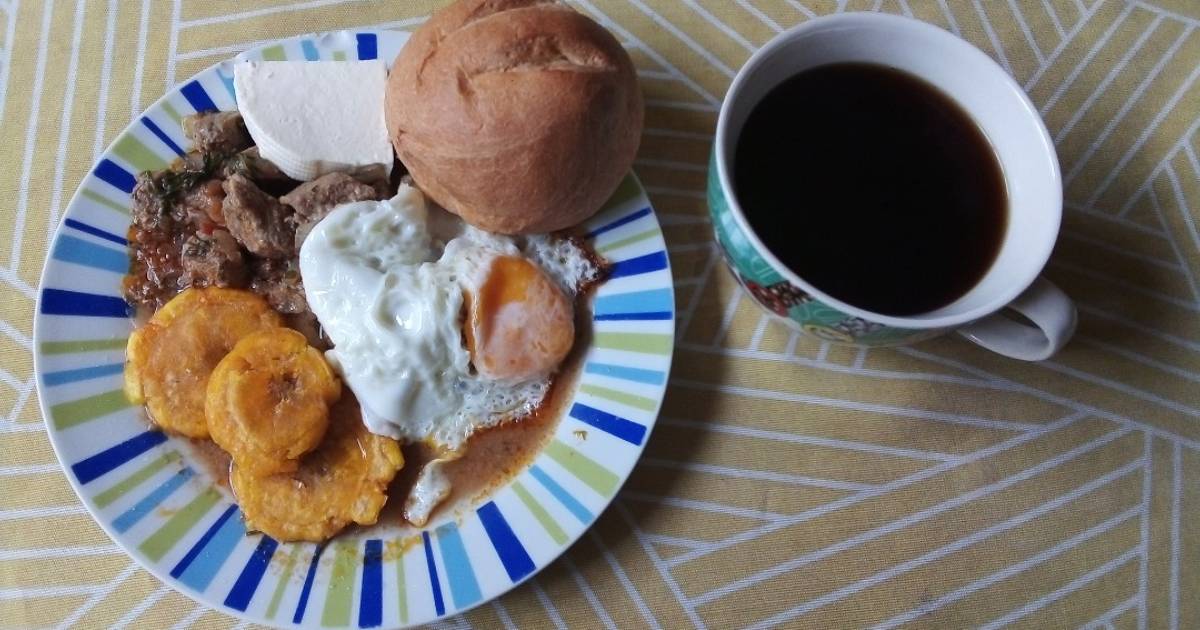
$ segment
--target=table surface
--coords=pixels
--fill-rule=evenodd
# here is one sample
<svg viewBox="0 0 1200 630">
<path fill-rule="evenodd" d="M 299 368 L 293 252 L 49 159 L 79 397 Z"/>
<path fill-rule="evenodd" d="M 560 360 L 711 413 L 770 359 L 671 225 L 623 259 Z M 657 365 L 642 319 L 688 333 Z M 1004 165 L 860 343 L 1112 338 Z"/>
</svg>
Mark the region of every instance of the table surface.
<svg viewBox="0 0 1200 630">
<path fill-rule="evenodd" d="M 571 4 L 602 20 L 634 54 L 647 100 L 646 132 L 636 167 L 664 223 L 676 280 L 680 337 L 668 398 L 644 458 L 614 504 L 566 555 L 517 591 L 442 625 L 454 627 L 853 627 L 907 623 L 919 627 L 1200 627 L 1200 81 L 1200 2 L 1191 0 L 575 0 Z M 999 61 L 1028 90 L 1057 143 L 1067 190 L 1064 228 L 1046 273 L 1078 301 L 1081 325 L 1074 341 L 1053 360 L 1031 365 L 1000 358 L 952 336 L 897 350 L 857 350 L 798 337 L 765 318 L 738 290 L 713 249 L 702 190 L 717 108 L 733 74 L 753 50 L 780 30 L 825 12 L 872 9 L 912 15 L 958 33 Z M 37 405 L 31 359 L 32 309 L 48 240 L 77 184 L 109 141 L 142 109 L 182 78 L 259 42 L 309 32 L 363 26 L 410 27 L 441 2 L 56 1 L 2 0 L 0 30 L 0 286 L 0 626 L 230 627 L 238 622 L 178 595 L 132 563 L 91 520 L 70 489 L 48 444 Z"/>
</svg>

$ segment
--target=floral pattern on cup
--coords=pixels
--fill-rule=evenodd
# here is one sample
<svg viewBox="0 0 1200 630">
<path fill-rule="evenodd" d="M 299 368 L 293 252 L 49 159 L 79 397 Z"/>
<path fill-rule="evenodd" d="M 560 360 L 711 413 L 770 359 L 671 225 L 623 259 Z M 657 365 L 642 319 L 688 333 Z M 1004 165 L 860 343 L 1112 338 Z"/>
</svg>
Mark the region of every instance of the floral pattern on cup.
<svg viewBox="0 0 1200 630">
<path fill-rule="evenodd" d="M 755 299 L 762 305 L 774 313 L 782 317 L 787 317 L 792 307 L 812 300 L 813 298 L 802 290 L 785 281 L 766 286 L 748 280 L 741 282 Z"/>
</svg>

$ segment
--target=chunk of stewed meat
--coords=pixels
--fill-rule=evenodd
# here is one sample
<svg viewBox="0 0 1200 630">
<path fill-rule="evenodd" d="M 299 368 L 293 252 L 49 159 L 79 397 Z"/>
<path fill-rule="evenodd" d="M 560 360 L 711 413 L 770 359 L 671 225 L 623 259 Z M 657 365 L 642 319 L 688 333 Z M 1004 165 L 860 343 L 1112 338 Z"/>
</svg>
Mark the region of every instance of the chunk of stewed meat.
<svg viewBox="0 0 1200 630">
<path fill-rule="evenodd" d="M 207 229 L 222 222 L 222 202 L 224 195 L 220 181 L 213 176 L 220 164 L 220 155 L 191 152 L 179 159 L 168 169 L 140 173 L 137 177 L 132 195 L 131 213 L 134 225 L 141 229 L 154 230 L 173 230 L 179 223 L 202 229 Z"/>
<path fill-rule="evenodd" d="M 197 150 L 192 150 L 179 157 L 173 165 L 171 170 L 182 172 L 202 172 L 208 170 L 211 166 L 220 157 L 215 154 L 204 153 Z"/>
<path fill-rule="evenodd" d="M 234 111 L 226 112 L 216 111 L 212 112 L 203 112 L 183 117 L 183 128 L 185 135 L 193 142 L 194 148 L 203 153 L 214 152 L 228 154 L 236 152 L 251 146 L 252 140 L 239 113 Z"/>
<path fill-rule="evenodd" d="M 195 287 L 215 286 L 222 287 L 244 287 L 249 277 L 249 270 L 241 247 L 228 231 L 217 228 L 207 234 L 197 233 L 191 236 L 183 243 L 180 259 L 183 270 L 182 281 L 185 285 Z"/>
<path fill-rule="evenodd" d="M 383 193 L 376 187 L 343 173 L 338 172 L 324 175 L 314 180 L 305 183 L 280 198 L 281 202 L 290 206 L 295 210 L 294 220 L 297 224 L 295 236 L 295 247 L 297 252 L 314 225 L 339 204 L 359 201 L 381 199 L 386 196 L 386 188 Z"/>
<path fill-rule="evenodd" d="M 318 222 L 319 221 L 309 221 L 296 225 L 294 240 L 295 252 L 298 254 L 302 246 L 308 235 Z"/>
<path fill-rule="evenodd" d="M 222 167 L 223 176 L 228 177 L 234 174 L 240 174 L 260 184 L 267 182 L 289 182 L 295 185 L 295 181 L 290 178 L 272 162 L 262 157 L 258 147 L 253 146 L 229 158 Z"/>
<path fill-rule="evenodd" d="M 176 215 L 180 217 L 197 228 L 206 229 L 214 225 L 224 225 L 223 203 L 225 196 L 221 180 L 213 178 L 204 181 L 179 195 L 179 200 L 175 203 Z"/>
<path fill-rule="evenodd" d="M 173 223 L 168 209 L 168 205 L 160 189 L 160 181 L 164 172 L 144 172 L 137 175 L 131 199 L 131 211 L 132 221 L 135 226 L 143 230 L 169 230 Z"/>
<path fill-rule="evenodd" d="M 390 180 L 392 175 L 398 175 L 402 166 L 397 160 L 396 165 L 393 167 L 391 176 L 385 169 L 383 165 L 375 164 L 357 168 L 353 173 L 354 178 L 373 187 L 376 191 L 377 195 L 377 199 L 385 199 L 391 196 L 392 187 Z"/>
<path fill-rule="evenodd" d="M 304 314 L 309 312 L 298 264 L 294 259 L 287 260 L 279 259 L 259 259 L 252 264 L 252 277 L 250 283 L 250 289 L 264 298 L 276 310 L 285 314 Z"/>
<path fill-rule="evenodd" d="M 379 199 L 379 192 L 372 186 L 344 173 L 336 172 L 327 174 L 299 186 L 280 198 L 281 202 L 292 207 L 295 211 L 297 222 L 315 221 L 322 218 L 337 205 L 350 202 Z"/>
<path fill-rule="evenodd" d="M 251 253 L 267 258 L 278 258 L 290 256 L 293 252 L 295 227 L 291 219 L 291 209 L 283 205 L 274 197 L 263 191 L 247 178 L 241 175 L 235 174 L 224 182 L 223 187 L 226 194 L 222 208 L 227 229 Z"/>
</svg>

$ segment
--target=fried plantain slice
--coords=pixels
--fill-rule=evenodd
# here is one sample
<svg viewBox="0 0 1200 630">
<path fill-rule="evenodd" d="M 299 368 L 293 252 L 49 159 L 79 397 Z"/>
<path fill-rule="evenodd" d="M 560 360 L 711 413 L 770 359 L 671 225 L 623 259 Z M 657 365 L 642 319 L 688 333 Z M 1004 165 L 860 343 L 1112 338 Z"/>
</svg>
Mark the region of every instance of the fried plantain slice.
<svg viewBox="0 0 1200 630">
<path fill-rule="evenodd" d="M 321 541 L 331 537 L 352 522 L 364 525 L 374 524 L 387 499 L 386 488 L 404 463 L 398 441 L 370 433 L 362 422 L 358 405 L 352 396 L 345 396 L 331 408 L 330 425 L 324 440 L 317 449 L 302 458 L 299 469 L 291 474 L 259 475 L 235 463 L 230 475 L 231 485 L 250 528 L 267 534 L 281 541 Z"/>
<path fill-rule="evenodd" d="M 209 432 L 214 442 L 230 454 L 238 465 L 260 475 L 296 471 L 299 457 L 315 448 L 325 434 L 329 423 L 329 407 L 341 396 L 341 383 L 320 352 L 309 345 L 304 335 L 288 328 L 274 328 L 256 332 L 242 338 L 214 369 L 208 382 L 205 408 Z"/>
<path fill-rule="evenodd" d="M 259 330 L 283 326 L 282 318 L 260 297 L 247 291 L 212 287 L 185 290 L 158 310 L 145 325 L 133 332 L 128 343 L 125 370 L 125 393 L 131 402 L 146 405 L 151 419 L 165 430 L 190 437 L 206 438 L 209 434 L 205 412 L 206 389 L 211 371 L 240 339 Z"/>
</svg>

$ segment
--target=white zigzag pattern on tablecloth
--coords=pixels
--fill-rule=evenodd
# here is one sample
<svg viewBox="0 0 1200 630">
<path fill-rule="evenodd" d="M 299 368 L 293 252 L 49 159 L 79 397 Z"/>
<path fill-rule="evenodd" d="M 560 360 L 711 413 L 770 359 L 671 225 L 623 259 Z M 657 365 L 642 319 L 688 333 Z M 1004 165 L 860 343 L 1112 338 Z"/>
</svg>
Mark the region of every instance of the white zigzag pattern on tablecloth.
<svg viewBox="0 0 1200 630">
<path fill-rule="evenodd" d="M 1189 130 L 1158 164 L 1143 184 L 1126 200 L 1121 208 L 1097 208 L 1093 205 L 1117 179 L 1124 168 L 1169 115 L 1197 75 L 1194 71 L 1120 159 L 1114 169 L 1104 177 L 1102 184 L 1086 201 L 1072 203 L 1072 210 L 1086 214 L 1103 213 L 1119 219 L 1143 197 L 1155 198 L 1152 183 L 1164 175 L 1171 184 L 1177 197 L 1175 201 L 1190 232 L 1189 237 L 1200 252 L 1200 238 L 1196 230 L 1195 210 L 1189 209 L 1178 182 L 1183 177 L 1200 177 L 1200 168 L 1193 149 L 1192 137 L 1200 121 L 1193 123 Z M 1196 449 L 1200 445 L 1139 421 L 1058 397 L 1034 387 L 1017 384 L 980 369 L 957 364 L 951 360 L 910 349 L 908 355 L 947 366 L 967 375 L 961 381 L 1023 391 L 1072 409 L 1072 416 L 1046 427 L 1023 426 L 1014 422 L 1010 428 L 1019 432 L 1008 447 L 1016 447 L 1051 427 L 1076 420 L 1086 413 L 1107 418 L 1126 428 L 1121 431 L 1135 430 L 1144 432 L 1148 443 L 1151 435 L 1170 440 L 1174 446 L 1169 472 L 1173 475 L 1172 551 L 1174 560 L 1172 568 L 1172 614 L 1178 614 L 1179 490 L 1181 449 Z M 697 600 L 708 601 L 702 597 L 690 600 L 681 594 L 670 570 L 688 559 L 701 557 L 727 543 L 712 544 L 685 538 L 644 532 L 628 506 L 630 502 L 656 502 L 653 496 L 630 491 L 621 497 L 615 507 L 627 523 L 645 551 L 652 559 L 660 576 L 673 588 L 679 604 L 698 627 L 704 624 L 696 609 Z M 1085 119 L 1087 111 L 1099 98 L 1136 52 L 1165 21 L 1172 20 L 1186 24 L 1186 29 L 1155 67 L 1145 78 L 1135 94 L 1131 94 L 1098 140 L 1108 137 L 1138 100 L 1136 95 L 1147 88 L 1197 25 L 1194 19 L 1170 13 L 1143 2 L 1129 2 L 1124 10 L 1143 9 L 1156 13 L 1152 25 L 1140 34 L 1135 44 L 1088 97 L 1084 104 L 1058 133 L 1059 140 L 1067 136 L 1079 122 Z M 300 11 L 340 4 L 342 0 L 320 0 L 247 11 L 235 14 L 184 21 L 180 19 L 182 2 L 176 0 L 173 4 L 169 51 L 166 61 L 166 81 L 168 86 L 176 81 L 175 72 L 176 62 L 214 55 L 231 54 L 252 44 L 248 42 L 204 50 L 178 51 L 180 30 L 214 23 L 232 23 L 249 18 L 291 11 Z M 794 334 L 787 341 L 787 352 L 773 356 L 760 348 L 769 321 L 764 317 L 757 318 L 749 347 L 742 349 L 721 347 L 720 340 L 732 325 L 740 296 L 734 296 L 726 306 L 726 317 L 713 344 L 707 347 L 715 351 L 731 353 L 748 352 L 757 358 L 784 361 L 802 361 L 805 365 L 822 367 L 832 374 L 874 373 L 866 368 L 871 353 L 859 352 L 848 367 L 828 360 L 828 347 L 823 347 L 817 361 L 792 355 L 798 340 Z M 1054 65 L 1091 17 L 1108 5 L 1102 0 L 1088 4 L 1078 3 L 1079 17 L 1071 23 L 1072 16 L 1058 15 L 1051 2 L 1042 1 L 1061 40 L 1050 53 L 1040 50 L 1017 4 L 1012 2 L 1005 3 L 1014 16 L 1027 44 L 1040 63 L 1025 87 L 1031 88 L 1042 80 L 1048 68 Z M 684 101 L 650 101 L 649 106 L 713 111 L 719 100 L 712 92 L 680 70 L 609 18 L 607 22 L 628 44 L 643 51 L 661 67 L 642 70 L 644 76 L 657 80 L 676 82 L 688 92 L 702 98 L 708 105 L 698 105 Z M 996 621 L 1002 622 L 1016 619 L 1135 558 L 1144 558 L 1147 532 L 1143 531 L 1142 546 L 1099 566 L 1062 589 L 1037 598 Z M 651 3 L 633 0 L 633 6 L 649 20 L 677 39 L 680 44 L 710 62 L 723 73 L 731 76 L 734 66 L 718 58 L 681 28 L 667 20 Z M 107 585 L 23 590 L 19 593 L 3 592 L 0 596 L 47 596 L 68 591 L 90 594 L 88 604 L 73 613 L 68 620 L 81 618 L 109 592 L 130 576 L 135 565 L 130 564 Z M 144 0 L 140 7 L 137 64 L 131 95 L 134 116 L 140 107 L 143 91 L 158 94 L 158 87 L 143 85 L 148 24 L 151 7 L 149 0 Z M 750 513 L 735 506 L 703 503 L 676 497 L 666 497 L 658 502 L 667 507 L 737 513 L 763 521 L 767 527 L 795 520 L 795 516 L 763 512 Z M 71 135 L 71 112 L 69 107 L 59 126 L 59 153 L 55 172 L 52 207 L 47 228 L 52 230 L 57 223 L 64 192 L 63 170 L 65 138 Z M 0 428 L 0 433 L 39 429 L 17 423 L 16 418 L 30 401 L 34 379 L 21 380 L 5 372 L 0 378 L 17 391 L 17 402 Z M 695 13 L 698 19 L 711 25 L 747 52 L 760 42 L 752 42 L 732 27 L 724 25 L 714 13 L 697 2 L 686 0 L 681 4 Z M 654 614 L 637 592 L 634 579 L 620 569 L 620 562 L 596 537 L 595 542 L 602 546 L 603 553 L 621 580 L 626 590 L 648 622 L 656 626 Z M 41 79 L 45 76 L 46 36 L 52 16 L 47 10 L 41 25 L 43 34 L 37 54 L 39 62 L 31 122 L 36 123 L 43 107 L 50 106 L 40 102 L 42 90 Z M 101 103 L 98 128 L 95 134 L 94 151 L 101 147 L 104 133 L 105 109 L 109 91 L 116 88 L 110 85 L 112 38 L 106 36 L 105 67 L 102 77 Z M 1103 627 L 1121 614 L 1135 607 L 1144 612 L 1148 593 L 1143 588 L 1134 596 L 1122 602 L 1089 624 L 1096 627 Z M 7 80 L 16 10 L 19 0 L 0 6 L 6 17 L 7 38 L 6 57 L 0 81 L 0 94 L 7 98 Z M 22 250 L 17 243 L 7 268 L 0 268 L 0 279 L 28 297 L 33 297 L 33 287 L 19 278 L 16 269 Z M 681 172 L 701 172 L 705 169 L 704 156 L 697 155 L 697 161 L 692 162 L 642 157 L 639 164 Z M 984 8 L 979 2 L 972 2 L 965 7 L 981 22 L 994 53 L 1005 63 L 1006 55 Z M 1175 263 L 1171 266 L 1187 274 L 1192 291 L 1196 291 L 1196 279 L 1190 275 L 1181 245 L 1164 220 L 1156 232 L 1172 241 Z M 888 492 L 900 487 L 897 480 L 880 487 L 859 488 L 854 498 L 825 504 L 813 510 L 824 513 L 851 503 L 865 493 Z M 702 288 L 708 285 L 719 264 L 714 250 L 709 246 L 706 262 L 696 277 L 683 279 Z M 1061 542 L 1051 549 L 1030 557 L 1028 566 L 1047 561 L 1082 540 L 1077 537 Z M 681 306 L 679 331 L 681 338 L 700 302 L 701 289 L 697 289 L 691 302 Z M 912 476 L 926 476 L 939 467 L 964 465 L 981 455 L 975 453 L 961 457 L 931 454 L 948 459 Z M 739 5 L 774 30 L 789 25 L 777 23 L 750 0 L 739 0 Z M 47 554 L 87 556 L 112 552 L 115 546 L 57 550 L 47 550 Z M 1078 77 L 1090 57 L 1084 58 L 1043 109 L 1051 108 Z M 820 442 L 820 436 L 788 435 L 773 435 L 768 432 L 757 432 L 752 437 L 769 440 Z M 703 199 L 701 190 L 679 189 L 651 183 L 648 188 L 654 194 L 681 194 Z M 0 468 L 0 476 L 24 474 L 57 466 L 49 462 L 20 467 Z M 128 624 L 167 592 L 160 588 L 146 604 L 129 610 L 120 621 Z M 704 134 L 678 136 L 689 132 L 650 129 L 647 137 L 682 137 L 705 141 L 712 139 Z M 659 544 L 674 545 L 686 549 L 682 555 L 661 559 L 653 547 Z M 959 31 L 954 9 L 963 10 L 963 5 L 956 4 L 952 7 L 942 0 L 939 6 L 953 30 Z M 1149 505 L 1144 505 L 1135 511 L 1114 516 L 1099 527 L 1112 527 L 1128 518 L 1143 515 Z M 938 422 L 955 421 L 947 417 L 933 417 L 924 409 L 894 409 L 898 413 L 909 413 L 911 417 L 928 416 L 928 421 Z M 2 332 L 26 349 L 31 350 L 31 341 L 7 324 Z M 17 220 L 20 226 L 24 224 L 29 190 L 23 189 L 18 196 Z M 181 621 L 179 627 L 191 627 L 208 609 L 198 606 Z M 1181 155 L 1186 156 L 1194 172 L 1180 174 L 1171 163 Z M 757 473 L 752 470 L 723 469 L 709 465 L 706 470 L 719 474 L 744 475 Z M 564 621 L 543 592 L 540 598 L 551 620 Z M 1105 312 L 1098 306 L 1084 305 L 1083 312 L 1090 315 L 1120 318 L 1119 314 Z M 819 555 L 835 553 L 852 544 L 853 539 L 848 539 L 814 553 Z M 883 447 L 870 444 L 833 443 L 826 440 L 823 445 L 836 447 L 876 449 Z M 1067 176 L 1075 177 L 1086 168 L 1092 153 L 1086 153 Z M 32 136 L 26 136 L 26 157 L 21 166 L 30 175 Z M 2 518 L 31 518 L 40 511 L 23 512 L 7 510 Z M 444 627 L 471 627 L 467 618 L 459 617 L 444 623 Z M 896 373 L 897 378 L 946 378 L 941 375 L 928 374 Z M 692 219 L 681 217 L 664 217 L 663 225 L 684 225 Z M 1084 374 L 1079 376 L 1107 387 L 1115 387 L 1121 384 Z M 739 541 L 750 540 L 764 532 L 762 527 L 734 537 Z M 965 589 L 986 587 L 988 580 L 1002 579 L 994 575 L 983 577 Z M 578 3 L 594 13 L 601 13 L 600 3 L 583 0 Z M 1194 343 L 1155 331 L 1195 351 Z M 904 14 L 912 14 L 912 5 L 902 0 L 896 4 Z M 586 596 L 585 582 L 576 569 L 571 573 Z M 797 2 L 788 2 L 801 13 L 812 14 L 811 10 Z M 970 533 L 962 540 L 975 540 L 991 529 Z M 1039 508 L 1011 520 L 1014 527 L 1020 518 L 1032 518 Z M 1179 410 L 1192 414 L 1197 411 L 1190 406 L 1174 403 Z M 1008 572 L 1024 570 L 1027 566 L 1023 563 L 1009 567 Z M 72 59 L 78 59 L 78 38 L 73 43 Z M 968 502 L 973 496 L 965 494 L 951 501 Z M 722 428 L 716 431 L 746 432 L 736 427 Z M 588 601 L 595 608 L 600 601 L 594 594 Z M 1153 357 L 1140 357 L 1147 365 L 1154 366 Z M 903 570 L 906 564 L 886 569 L 894 572 Z M 1130 223 L 1126 227 L 1145 230 L 1144 226 Z M 959 591 L 942 596 L 949 602 Z M 403 21 L 389 25 L 402 26 L 417 21 Z M 105 35 L 113 33 L 111 17 Z M 37 128 L 37 124 L 29 124 L 30 134 Z M 1095 46 L 1092 54 L 1103 45 L 1103 40 Z M 0 556 L 19 553 L 5 550 Z M 513 622 L 505 612 L 500 618 Z M 116 7 L 115 0 L 110 0 L 109 9 Z M 1114 26 L 1114 31 L 1120 27 L 1123 17 Z M 845 1 L 839 3 L 839 9 L 845 8 Z M 0 118 L 5 110 L 0 103 Z M 1196 375 L 1183 369 L 1183 374 Z M 646 576 L 635 576 L 639 581 Z M 1193 294 L 1193 311 L 1196 305 Z M 1141 572 L 1144 580 L 1144 564 Z"/>
</svg>

